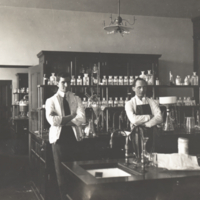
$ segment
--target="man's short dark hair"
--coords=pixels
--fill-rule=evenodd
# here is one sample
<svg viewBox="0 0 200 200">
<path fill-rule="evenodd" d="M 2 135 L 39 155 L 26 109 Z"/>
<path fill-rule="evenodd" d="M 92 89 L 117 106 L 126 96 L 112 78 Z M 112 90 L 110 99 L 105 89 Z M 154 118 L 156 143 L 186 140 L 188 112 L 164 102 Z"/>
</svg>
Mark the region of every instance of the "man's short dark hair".
<svg viewBox="0 0 200 200">
<path fill-rule="evenodd" d="M 138 78 L 135 79 L 132 85 L 134 88 L 135 86 L 137 81 L 142 81 L 147 85 L 146 79 L 145 81 L 143 78 L 138 77 Z"/>
<path fill-rule="evenodd" d="M 71 80 L 71 77 L 70 73 L 65 72 L 62 72 L 58 73 L 56 77 L 57 81 L 58 82 L 59 82 L 61 77 L 64 78 L 65 78 L 69 77 Z"/>
</svg>

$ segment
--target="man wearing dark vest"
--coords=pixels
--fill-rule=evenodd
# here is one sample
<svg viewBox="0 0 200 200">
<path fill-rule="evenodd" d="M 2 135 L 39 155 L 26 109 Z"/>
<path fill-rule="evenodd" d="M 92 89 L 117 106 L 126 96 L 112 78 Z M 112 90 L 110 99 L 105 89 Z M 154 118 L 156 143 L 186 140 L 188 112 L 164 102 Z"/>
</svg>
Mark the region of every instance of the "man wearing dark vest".
<svg viewBox="0 0 200 200">
<path fill-rule="evenodd" d="M 65 195 L 64 191 L 66 186 L 65 187 L 65 182 L 63 178 L 63 169 L 61 165 L 61 161 L 73 161 L 76 159 L 78 142 L 76 142 L 80 140 L 81 131 L 80 126 L 81 124 L 85 123 L 85 111 L 81 99 L 70 91 L 70 83 L 71 79 L 70 74 L 66 73 L 61 73 L 57 75 L 57 83 L 58 89 L 57 93 L 50 98 L 46 100 L 46 106 L 45 104 L 46 112 L 46 118 L 48 122 L 49 122 L 51 126 L 49 130 L 49 141 L 52 145 L 52 149 L 55 167 L 58 184 L 60 190 L 61 198 L 63 200 Z"/>
<path fill-rule="evenodd" d="M 135 96 L 128 101 L 125 106 L 126 113 L 131 125 L 131 130 L 133 130 L 137 127 L 142 127 L 140 128 L 144 131 L 145 137 L 149 137 L 149 140 L 147 144 L 147 150 L 150 151 L 152 150 L 153 130 L 152 126 L 153 127 L 162 123 L 163 119 L 162 118 L 161 111 L 157 102 L 152 99 L 146 97 L 146 89 L 147 83 L 144 79 L 140 78 L 138 78 L 133 82 L 132 89 L 135 93 Z"/>
</svg>

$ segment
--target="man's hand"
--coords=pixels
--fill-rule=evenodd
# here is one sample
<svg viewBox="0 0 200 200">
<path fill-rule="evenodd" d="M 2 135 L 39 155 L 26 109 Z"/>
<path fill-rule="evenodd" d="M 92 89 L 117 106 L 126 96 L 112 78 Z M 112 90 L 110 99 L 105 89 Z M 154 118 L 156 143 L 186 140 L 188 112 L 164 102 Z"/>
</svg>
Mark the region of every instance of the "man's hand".
<svg viewBox="0 0 200 200">
<path fill-rule="evenodd" d="M 143 124 L 145 126 L 143 127 L 151 128 L 151 125 L 147 122 Z"/>
</svg>

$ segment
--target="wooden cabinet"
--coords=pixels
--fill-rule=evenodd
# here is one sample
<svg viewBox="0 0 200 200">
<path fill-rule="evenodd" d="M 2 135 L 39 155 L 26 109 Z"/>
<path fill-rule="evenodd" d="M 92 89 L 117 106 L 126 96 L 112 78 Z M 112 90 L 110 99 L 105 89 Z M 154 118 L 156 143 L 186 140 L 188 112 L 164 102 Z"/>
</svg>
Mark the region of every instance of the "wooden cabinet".
<svg viewBox="0 0 200 200">
<path fill-rule="evenodd" d="M 39 114 L 38 107 L 39 109 L 49 96 L 45 95 L 45 90 L 39 98 L 38 85 L 42 85 L 43 81 L 43 75 L 45 74 L 48 79 L 51 75 L 51 73 L 67 72 L 75 76 L 76 80 L 79 74 L 82 78 L 84 73 L 89 73 L 89 77 L 92 68 L 95 64 L 99 66 L 100 70 L 100 78 L 102 79 L 104 74 L 108 78 L 109 75 L 114 76 L 129 76 L 131 75 L 136 76 L 140 75 L 142 71 L 152 70 L 154 78 L 158 77 L 158 60 L 161 55 L 139 54 L 126 54 L 106 53 L 72 52 L 62 52 L 46 51 L 42 51 L 37 55 L 39 59 L 39 65 L 30 68 L 29 82 L 30 88 L 30 96 L 29 105 L 31 116 L 29 122 L 30 131 L 34 132 L 39 130 L 39 122 L 38 118 Z M 107 100 L 110 97 L 122 97 L 125 99 L 131 92 L 131 87 L 123 86 L 121 87 L 100 87 L 98 92 L 101 99 L 105 96 Z M 87 92 L 90 96 L 96 88 L 96 87 L 90 85 L 86 87 L 82 86 L 73 86 L 72 91 L 82 98 L 83 98 Z M 43 89 L 43 86 L 40 87 Z"/>
<path fill-rule="evenodd" d="M 193 25 L 193 49 L 194 55 L 193 53 L 194 57 L 194 71 L 196 71 L 198 75 L 199 73 L 200 75 L 200 16 L 198 17 L 196 17 L 192 19 Z"/>
<path fill-rule="evenodd" d="M 28 89 L 27 91 L 28 85 L 28 73 L 18 73 L 16 74 L 17 80 L 17 88 L 14 88 L 13 97 L 14 101 L 12 105 L 12 113 L 11 124 L 10 131 L 11 129 L 12 147 L 12 151 L 16 154 L 28 154 L 28 128 L 29 130 L 28 123 L 28 116 L 26 111 L 22 116 L 22 113 L 20 111 L 19 105 L 19 101 L 23 99 L 25 96 L 28 101 Z M 28 105 L 27 107 L 27 111 L 28 111 Z"/>
<path fill-rule="evenodd" d="M 32 188 L 38 199 L 43 200 L 54 200 L 58 198 L 54 195 L 59 195 L 58 190 L 57 181 L 54 168 L 54 164 L 52 154 L 51 146 L 48 142 L 48 137 L 46 138 L 37 137 L 35 134 L 29 133 L 30 141 L 30 157 L 31 175 Z"/>
</svg>

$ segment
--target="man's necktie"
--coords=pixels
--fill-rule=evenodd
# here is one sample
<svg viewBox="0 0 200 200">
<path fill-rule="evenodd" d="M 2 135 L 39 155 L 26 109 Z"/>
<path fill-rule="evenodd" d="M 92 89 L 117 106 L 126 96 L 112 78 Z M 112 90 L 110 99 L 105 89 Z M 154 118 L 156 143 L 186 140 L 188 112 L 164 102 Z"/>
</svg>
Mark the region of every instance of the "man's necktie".
<svg viewBox="0 0 200 200">
<path fill-rule="evenodd" d="M 67 99 L 66 101 L 66 96 L 64 96 L 63 100 L 63 104 L 65 115 L 66 116 L 71 114 L 69 105 Z"/>
</svg>

